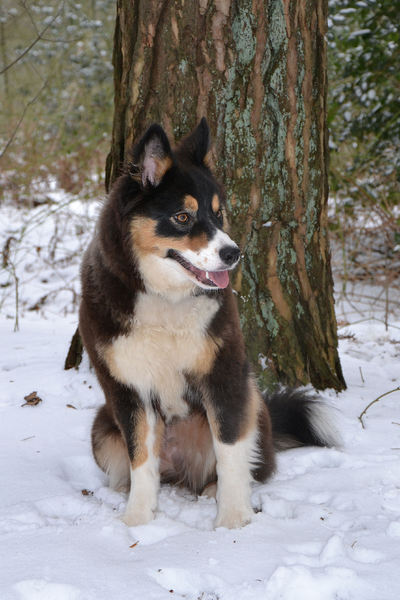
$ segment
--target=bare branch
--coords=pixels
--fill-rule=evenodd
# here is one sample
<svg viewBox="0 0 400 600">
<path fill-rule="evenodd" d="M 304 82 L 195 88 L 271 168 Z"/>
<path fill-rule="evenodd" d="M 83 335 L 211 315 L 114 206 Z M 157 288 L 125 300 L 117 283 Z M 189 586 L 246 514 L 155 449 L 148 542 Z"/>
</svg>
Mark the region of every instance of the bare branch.
<svg viewBox="0 0 400 600">
<path fill-rule="evenodd" d="M 20 3 L 23 7 L 27 14 L 38 36 L 40 35 L 42 40 L 53 43 L 70 43 L 80 41 L 82 37 L 66 39 L 56 39 L 45 37 L 43 37 L 43 31 L 41 35 L 34 19 L 31 11 L 27 4 L 24 0 L 20 0 Z M 61 11 L 61 6 L 60 9 Z"/>
<path fill-rule="evenodd" d="M 38 98 L 47 85 L 47 80 L 46 80 L 33 99 L 30 100 L 26 105 L 11 135 L 4 148 L 0 154 L 0 160 L 4 156 L 13 141 L 20 126 L 23 120 L 28 109 L 31 105 L 35 103 Z"/>
<path fill-rule="evenodd" d="M 384 397 L 388 395 L 397 391 L 400 391 L 400 386 L 398 387 L 393 389 L 382 394 L 375 399 L 367 405 L 358 418 L 360 421 L 363 429 L 365 429 L 365 426 L 363 420 L 363 415 L 365 415 L 367 411 L 373 404 L 377 402 Z"/>
<path fill-rule="evenodd" d="M 39 41 L 43 39 L 43 37 L 46 32 L 54 23 L 59 16 L 61 12 L 64 2 L 62 2 L 59 9 L 56 14 L 51 20 L 44 28 L 42 31 L 37 33 L 37 36 L 33 42 L 15 59 L 0 71 L 0 75 L 3 75 L 5 73 L 16 64 L 25 56 L 29 53 L 29 52 Z M 27 12 L 31 19 L 32 23 L 34 23 L 31 16 L 28 10 Z M 37 31 L 36 25 L 34 24 L 35 30 Z"/>
<path fill-rule="evenodd" d="M 36 23 L 34 19 L 31 11 L 29 7 L 24 0 L 19 0 L 19 2 L 22 6 L 27 14 L 35 30 L 37 35 L 40 35 L 39 30 Z"/>
</svg>

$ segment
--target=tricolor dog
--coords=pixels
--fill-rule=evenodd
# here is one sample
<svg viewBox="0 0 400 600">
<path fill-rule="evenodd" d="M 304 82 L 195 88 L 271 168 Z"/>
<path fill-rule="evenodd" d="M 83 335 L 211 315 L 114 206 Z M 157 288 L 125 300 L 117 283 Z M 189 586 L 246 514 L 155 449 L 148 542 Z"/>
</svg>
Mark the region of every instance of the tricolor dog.
<svg viewBox="0 0 400 600">
<path fill-rule="evenodd" d="M 328 445 L 332 442 L 330 433 L 324 430 L 320 404 L 299 391 L 281 391 L 267 398 L 260 393 L 247 360 L 236 304 L 229 282 L 229 273 L 240 261 L 240 249 L 225 231 L 224 193 L 207 165 L 209 132 L 206 120 L 202 119 L 198 127 L 173 150 L 163 129 L 153 124 L 134 148 L 124 173 L 115 183 L 101 213 L 95 235 L 84 257 L 82 268 L 82 299 L 80 311 L 80 330 L 83 341 L 104 392 L 106 403 L 100 409 L 93 424 L 92 443 L 95 460 L 108 475 L 113 489 L 130 489 L 123 521 L 132 526 L 146 523 L 154 517 L 160 481 L 182 485 L 199 494 L 206 489 L 216 491 L 217 511 L 215 526 L 234 528 L 246 525 L 252 519 L 251 480 L 264 482 L 274 470 L 274 443 Z"/>
</svg>

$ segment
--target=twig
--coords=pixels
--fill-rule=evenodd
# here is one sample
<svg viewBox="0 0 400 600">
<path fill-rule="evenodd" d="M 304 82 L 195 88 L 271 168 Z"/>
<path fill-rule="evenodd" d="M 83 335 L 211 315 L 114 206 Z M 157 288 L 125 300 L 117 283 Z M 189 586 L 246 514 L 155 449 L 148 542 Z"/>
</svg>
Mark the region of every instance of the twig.
<svg viewBox="0 0 400 600">
<path fill-rule="evenodd" d="M 381 290 L 380 294 L 377 296 L 373 296 L 366 294 L 360 293 L 362 292 L 353 291 L 352 290 L 351 295 L 358 298 L 359 299 L 363 299 L 374 300 L 376 304 L 378 301 L 382 303 L 386 302 L 385 298 L 384 300 L 379 297 L 383 294 L 384 290 Z M 395 305 L 400 306 L 400 302 L 395 300 L 390 300 L 391 305 L 392 304 L 397 304 Z"/>
<path fill-rule="evenodd" d="M 12 271 L 13 273 L 15 285 L 15 313 L 14 332 L 20 331 L 19 330 L 19 279 L 15 271 L 14 267 Z"/>
<path fill-rule="evenodd" d="M 368 410 L 373 404 L 377 402 L 384 397 L 394 392 L 399 391 L 400 391 L 400 386 L 398 386 L 398 387 L 384 393 L 379 396 L 367 405 L 358 418 L 360 421 L 363 429 L 365 429 L 365 426 L 363 420 L 363 415 L 365 415 Z"/>
<path fill-rule="evenodd" d="M 386 331 L 388 331 L 388 325 L 389 305 L 389 283 L 388 279 L 387 279 L 385 287 L 385 319 L 384 317 L 385 327 Z"/>
<path fill-rule="evenodd" d="M 339 330 L 350 327 L 353 325 L 370 321 L 374 321 L 385 324 L 385 321 L 376 317 L 365 317 L 367 318 L 360 319 L 352 322 L 348 322 L 344 325 L 340 327 L 338 327 L 338 331 Z M 396 329 L 400 329 L 400 327 L 392 324 L 388 323 L 388 327 L 390 327 Z"/>
<path fill-rule="evenodd" d="M 4 74 L 24 57 L 43 37 L 45 33 L 53 24 L 59 16 L 64 3 L 62 3 L 58 11 L 51 21 L 46 25 L 42 31 L 37 34 L 37 36 L 33 42 L 18 56 L 10 63 L 0 71 L 0 75 Z"/>
<path fill-rule="evenodd" d="M 362 382 L 364 385 L 365 381 L 363 375 L 361 366 L 359 366 L 359 369 Z"/>
<path fill-rule="evenodd" d="M 60 38 L 54 39 L 48 38 L 43 37 L 43 33 L 44 32 L 40 33 L 32 14 L 27 4 L 24 0 L 20 0 L 20 4 L 22 5 L 28 16 L 34 28 L 37 35 L 44 41 L 56 43 L 71 43 L 79 41 L 82 39 L 82 35 L 78 38 L 73 38 L 65 40 L 66 39 L 58 39 Z M 58 13 L 59 15 L 61 11 L 61 7 Z"/>
<path fill-rule="evenodd" d="M 43 85 L 33 99 L 30 100 L 25 107 L 19 120 L 13 131 L 4 148 L 0 154 L 0 160 L 6 152 L 13 141 L 20 126 L 23 120 L 28 109 L 38 98 L 44 89 L 48 85 L 46 80 Z"/>
</svg>

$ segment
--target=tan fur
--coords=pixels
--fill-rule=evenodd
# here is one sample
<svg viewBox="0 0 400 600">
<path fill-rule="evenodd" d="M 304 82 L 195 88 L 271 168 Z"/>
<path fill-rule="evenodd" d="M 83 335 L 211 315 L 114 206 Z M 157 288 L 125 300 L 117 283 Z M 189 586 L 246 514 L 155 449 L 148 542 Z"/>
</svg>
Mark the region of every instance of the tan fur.
<svg viewBox="0 0 400 600">
<path fill-rule="evenodd" d="M 197 359 L 193 365 L 192 372 L 197 375 L 205 375 L 211 372 L 216 356 L 220 347 L 223 343 L 221 339 L 216 338 L 212 338 L 207 336 L 204 344 L 201 350 L 198 354 Z"/>
<path fill-rule="evenodd" d="M 155 429 L 155 437 L 153 451 L 155 456 L 159 458 L 161 450 L 164 435 L 165 427 L 164 423 L 158 414 Z"/>
<path fill-rule="evenodd" d="M 98 432 L 93 432 L 93 450 L 95 459 L 98 465 L 110 478 L 110 487 L 119 491 L 124 490 L 129 486 L 130 476 L 129 459 L 127 449 L 120 433 L 116 433 L 106 436 L 100 431 Z"/>
<path fill-rule="evenodd" d="M 198 210 L 198 203 L 196 199 L 192 196 L 190 195 L 186 195 L 183 200 L 184 208 L 189 211 L 191 211 L 195 214 Z"/>
<path fill-rule="evenodd" d="M 156 157 L 155 160 L 154 158 L 156 165 L 156 179 L 158 182 L 162 179 L 166 172 L 170 169 L 172 165 L 172 161 L 170 157 L 166 156 L 167 157 L 161 158 Z"/>
<path fill-rule="evenodd" d="M 204 363 L 210 365 L 213 353 L 212 343 L 206 333 L 206 329 L 218 308 L 216 300 L 203 296 L 187 298 L 175 303 L 158 296 L 139 294 L 135 309 L 135 318 L 129 335 L 122 335 L 106 346 L 99 349 L 113 377 L 125 385 L 131 385 L 136 388 L 143 398 L 150 398 L 150 392 L 154 391 L 160 398 L 161 408 L 166 417 L 178 416 L 183 417 L 187 415 L 188 407 L 183 397 L 185 383 L 184 372 L 193 372 L 200 369 L 199 358 L 203 357 Z"/>
<path fill-rule="evenodd" d="M 156 253 L 160 256 L 164 254 L 164 250 L 161 246 L 162 241 L 155 233 L 155 223 L 152 219 L 141 217 L 136 217 L 131 224 L 131 230 L 135 251 L 140 254 L 145 253 Z"/>
<path fill-rule="evenodd" d="M 149 431 L 149 426 L 146 417 L 145 411 L 138 412 L 138 415 L 135 424 L 134 434 L 135 436 L 135 454 L 131 466 L 133 469 L 138 467 L 145 463 L 148 458 L 148 451 L 146 443 L 146 439 L 148 435 Z"/>
<path fill-rule="evenodd" d="M 210 428 L 212 435 L 215 439 L 219 439 L 220 435 L 220 426 L 215 414 L 213 405 L 211 403 L 207 398 L 207 392 L 208 391 L 204 390 L 205 394 L 204 403 L 206 408 L 207 414 L 207 418 Z"/>
<path fill-rule="evenodd" d="M 241 429 L 238 440 L 245 437 L 256 428 L 259 414 L 263 405 L 263 401 L 257 385 L 252 375 L 248 379 L 248 395 L 247 412 L 243 420 Z"/>
<path fill-rule="evenodd" d="M 210 149 L 206 154 L 203 160 L 203 164 L 208 167 L 212 169 L 213 163 L 212 151 Z"/>
<path fill-rule="evenodd" d="M 183 251 L 188 249 L 194 252 L 199 252 L 201 249 L 206 248 L 209 242 L 205 233 L 201 233 L 200 235 L 195 236 L 192 238 L 185 236 L 183 243 L 180 247 L 173 247 L 179 250 Z"/>
<path fill-rule="evenodd" d="M 214 194 L 212 200 L 212 210 L 216 213 L 220 208 L 220 202 L 219 198 L 217 194 Z"/>
<path fill-rule="evenodd" d="M 145 254 L 153 253 L 160 257 L 164 257 L 168 249 L 174 249 L 178 251 L 190 250 L 194 252 L 197 252 L 206 247 L 209 242 L 205 233 L 199 235 L 192 238 L 186 235 L 181 238 L 165 237 L 157 236 L 155 229 L 157 223 L 151 219 L 143 217 L 137 217 L 132 221 L 131 228 L 132 239 L 134 243 L 133 250 L 136 255 L 140 258 Z"/>
</svg>

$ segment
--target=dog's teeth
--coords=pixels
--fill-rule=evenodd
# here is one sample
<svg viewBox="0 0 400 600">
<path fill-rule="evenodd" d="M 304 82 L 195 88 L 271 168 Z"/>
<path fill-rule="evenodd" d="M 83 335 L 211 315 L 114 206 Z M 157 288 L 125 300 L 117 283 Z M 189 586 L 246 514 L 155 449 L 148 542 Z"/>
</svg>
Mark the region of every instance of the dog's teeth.
<svg viewBox="0 0 400 600">
<path fill-rule="evenodd" d="M 209 274 L 207 270 L 206 273 L 206 278 L 209 279 L 210 279 L 209 276 Z"/>
</svg>

